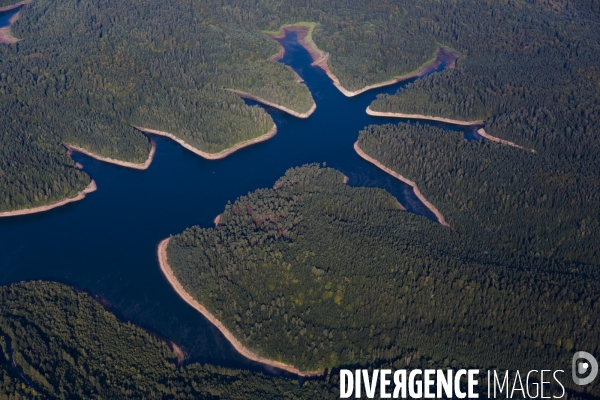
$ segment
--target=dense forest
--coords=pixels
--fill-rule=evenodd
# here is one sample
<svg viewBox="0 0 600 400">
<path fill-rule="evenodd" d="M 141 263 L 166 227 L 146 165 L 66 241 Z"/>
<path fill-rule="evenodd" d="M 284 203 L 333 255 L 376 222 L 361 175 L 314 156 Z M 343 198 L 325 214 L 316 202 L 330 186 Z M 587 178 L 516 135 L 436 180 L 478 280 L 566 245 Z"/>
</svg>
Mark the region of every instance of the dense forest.
<svg viewBox="0 0 600 400">
<path fill-rule="evenodd" d="M 31 130 L 21 131 L 11 123 L 4 124 L 0 123 L 0 211 L 12 210 L 32 206 L 36 206 L 61 200 L 65 198 L 73 197 L 90 183 L 90 178 L 83 172 L 75 168 L 75 163 L 67 154 L 57 138 L 51 138 L 38 131 Z M 14 107 L 15 114 L 0 115 L 0 121 L 8 119 L 12 116 L 22 116 L 24 121 L 30 117 L 25 109 Z M 5 104 L 5 99 L 0 95 L 0 103 Z"/>
<path fill-rule="evenodd" d="M 193 227 L 172 238 L 168 248 L 168 260 L 183 287 L 218 318 L 249 348 L 267 357 L 290 363 L 305 370 L 400 359 L 410 360 L 415 353 L 438 365 L 451 363 L 474 366 L 522 369 L 536 365 L 568 368 L 574 348 L 586 348 L 598 355 L 600 290 L 597 267 L 520 254 L 430 222 L 424 218 L 400 211 L 396 200 L 382 189 L 352 188 L 343 184 L 343 174 L 334 170 L 311 165 L 290 170 L 270 189 L 260 189 L 227 206 L 216 229 Z"/>
<path fill-rule="evenodd" d="M 331 1 L 315 0 L 293 0 L 275 4 L 267 1 L 251 1 L 223 0 L 223 9 L 230 18 L 240 24 L 254 23 L 266 30 L 278 30 L 281 25 L 295 23 L 299 21 L 308 21 L 317 23 L 312 38 L 319 48 L 329 54 L 329 66 L 345 88 L 354 90 L 414 71 L 429 61 L 433 61 L 440 46 L 435 35 L 422 25 L 428 23 L 434 17 L 430 12 L 440 7 L 440 3 L 433 1 L 398 2 L 394 0 L 372 1 L 340 0 Z"/>
<path fill-rule="evenodd" d="M 18 1 L 12 0 L 0 0 L 0 8 L 10 7 L 18 3 Z"/>
<path fill-rule="evenodd" d="M 77 145 L 104 156 L 134 162 L 144 162 L 151 147 L 149 141 L 135 126 L 170 132 L 203 151 L 218 152 L 235 144 L 264 134 L 272 128 L 274 122 L 261 108 L 248 106 L 236 95 L 222 89 L 229 88 L 239 89 L 300 112 L 308 111 L 314 103 L 306 85 L 296 82 L 296 77 L 289 67 L 268 60 L 280 47 L 258 29 L 248 29 L 227 21 L 226 16 L 211 2 L 149 2 L 126 3 L 109 0 L 98 2 L 51 1 L 39 0 L 22 9 L 18 21 L 12 26 L 12 34 L 23 40 L 13 45 L 0 45 L 0 127 L 10 140 L 0 142 L 0 151 L 8 156 L 1 174 L 2 201 L 0 211 L 37 206 L 54 200 L 53 196 L 39 196 L 49 186 L 65 186 L 65 193 L 76 192 L 87 178 L 71 179 L 73 163 L 63 161 L 61 143 Z M 40 171 L 41 180 L 16 168 L 26 160 L 31 164 L 27 168 Z"/>
<path fill-rule="evenodd" d="M 468 141 L 459 133 L 425 125 L 395 125 L 369 126 L 359 134 L 359 145 L 366 153 L 402 175 L 416 182 L 423 195 L 438 208 L 452 227 L 469 237 L 482 239 L 490 246 L 499 246 L 511 251 L 539 257 L 583 262 L 598 265 L 600 261 L 600 178 L 596 172 L 586 169 L 582 160 L 555 157 L 486 141 Z"/>
<path fill-rule="evenodd" d="M 36 281 L 0 287 L 0 400 L 41 399 L 157 398 L 166 399 L 339 399 L 339 379 L 337 371 L 320 378 L 302 382 L 287 378 L 269 376 L 259 373 L 199 364 L 179 365 L 174 354 L 164 341 L 129 323 L 120 322 L 91 297 L 62 284 Z M 435 360 L 413 351 L 403 358 L 370 365 L 369 368 L 456 368 L 465 366 L 454 359 Z M 571 391 L 568 398 L 579 399 L 582 395 Z"/>
<path fill-rule="evenodd" d="M 330 54 L 329 67 L 350 91 L 415 70 L 433 57 L 440 45 L 457 50 L 463 55 L 454 69 L 419 80 L 397 96 L 382 97 L 372 105 L 373 109 L 425 113 L 464 119 L 487 118 L 489 133 L 538 150 L 571 157 L 586 157 L 598 171 L 596 141 L 599 124 L 600 106 L 598 102 L 598 2 L 581 0 L 511 2 L 475 1 L 471 0 L 403 2 L 388 0 L 376 2 L 297 0 L 275 3 L 266 1 L 210 0 L 199 2 L 142 2 L 39 0 L 24 8 L 12 29 L 15 36 L 24 40 L 14 45 L 0 45 L 0 126 L 11 126 L 9 134 L 44 145 L 27 147 L 63 151 L 48 143 L 71 143 L 108 157 L 138 162 L 146 158 L 150 146 L 147 139 L 131 125 L 170 132 L 204 151 L 215 152 L 267 132 L 273 124 L 268 114 L 248 106 L 223 88 L 236 88 L 303 113 L 309 109 L 313 100 L 306 86 L 297 82 L 289 67 L 267 61 L 279 47 L 260 30 L 277 30 L 281 25 L 303 21 L 316 22 L 313 38 L 319 47 Z M 34 199 L 45 189 L 34 180 L 20 176 L 11 166 L 2 175 L 1 188 L 10 189 L 8 204 L 0 201 L 0 211 L 39 205 Z M 55 181 L 54 175 L 63 175 L 64 164 L 57 161 L 48 166 L 56 171 L 45 179 Z M 38 149 L 27 158 L 60 159 L 56 154 L 46 157 Z M 17 153 L 2 143 L 5 153 Z"/>
<path fill-rule="evenodd" d="M 99 399 L 103 398 L 154 399 L 280 399 L 339 398 L 337 386 L 330 378 L 305 382 L 301 387 L 296 380 L 268 376 L 258 373 L 197 364 L 178 366 L 174 353 L 164 341 L 129 323 L 120 322 L 90 296 L 58 283 L 44 282 L 29 282 L 0 287 L 0 399 Z"/>
<path fill-rule="evenodd" d="M 598 161 L 600 122 L 600 20 L 597 15 L 598 2 L 572 1 L 545 2 L 535 1 L 520 3 L 459 1 L 442 3 L 431 9 L 432 14 L 441 15 L 445 9 L 456 23 L 431 22 L 429 28 L 439 40 L 464 54 L 455 68 L 416 81 L 397 94 L 380 96 L 371 106 L 373 110 L 422 114 L 466 120 L 487 119 L 486 131 L 490 134 L 548 154 L 571 158 L 587 158 L 587 167 L 600 172 Z M 455 3 L 461 3 L 463 7 L 455 8 Z"/>
</svg>

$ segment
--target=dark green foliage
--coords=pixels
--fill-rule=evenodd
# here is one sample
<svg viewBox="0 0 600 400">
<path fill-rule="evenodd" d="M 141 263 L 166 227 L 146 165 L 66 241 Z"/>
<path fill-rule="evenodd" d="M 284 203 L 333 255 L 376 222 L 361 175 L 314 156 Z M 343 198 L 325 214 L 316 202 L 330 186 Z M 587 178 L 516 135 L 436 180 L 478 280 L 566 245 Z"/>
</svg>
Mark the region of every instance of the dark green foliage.
<svg viewBox="0 0 600 400">
<path fill-rule="evenodd" d="M 67 156 L 66 151 L 56 138 L 44 133 L 44 129 L 29 128 L 37 124 L 31 116 L 29 108 L 14 103 L 8 115 L 0 116 L 0 211 L 6 211 L 24 208 L 34 207 L 75 196 L 90 183 L 90 178 L 84 173 L 76 169 L 73 160 Z M 20 126 L 28 128 L 21 131 L 12 123 L 3 124 L 2 121 L 13 120 L 20 119 Z M 0 97 L 0 102 L 4 104 L 8 103 L 7 99 Z M 47 129 L 47 125 L 41 121 L 40 125 Z"/>
<path fill-rule="evenodd" d="M 561 1 L 555 2 L 536 1 L 527 3 L 501 2 L 464 1 L 444 2 L 430 9 L 433 15 L 450 15 L 459 23 L 432 22 L 428 29 L 438 40 L 451 46 L 464 54 L 455 68 L 414 82 L 396 95 L 383 95 L 370 106 L 373 110 L 421 114 L 466 120 L 484 119 L 489 122 L 485 129 L 488 133 L 549 154 L 578 158 L 587 157 L 598 172 L 598 143 L 600 128 L 600 31 L 597 18 L 581 4 L 588 3 L 588 7 L 598 7 L 598 2 Z"/>
<path fill-rule="evenodd" d="M 33 136 L 52 153 L 42 156 L 57 161 L 64 149 L 49 144 L 67 143 L 83 147 L 100 155 L 138 163 L 146 160 L 150 148 L 149 140 L 131 126 L 137 126 L 170 132 L 203 151 L 218 152 L 235 144 L 264 134 L 272 128 L 274 122 L 262 109 L 247 106 L 234 94 L 227 92 L 222 88 L 238 89 L 301 112 L 306 111 L 314 104 L 307 87 L 298 83 L 290 68 L 267 60 L 278 50 L 278 45 L 255 27 L 241 27 L 227 21 L 227 17 L 212 2 L 117 2 L 113 0 L 75 2 L 70 0 L 52 1 L 40 0 L 22 9 L 19 20 L 12 26 L 13 35 L 23 40 L 14 45 L 0 45 L 0 126 L 11 132 L 12 140 L 0 142 L 0 148 L 6 153 L 24 152 L 20 159 L 7 159 L 9 165 L 39 156 L 28 151 L 30 144 L 19 150 L 7 147 L 15 140 L 21 141 Z M 47 165 L 52 174 L 47 175 L 44 165 L 31 164 L 31 168 L 41 170 L 42 179 L 34 181 L 32 190 L 41 191 L 45 182 L 64 172 L 59 161 Z M 8 204 L 9 209 L 29 207 L 32 201 L 18 199 Z M 10 167 L 4 171 L 9 182 L 19 180 L 19 171 Z M 68 190 L 73 191 L 79 186 L 71 185 Z M 17 190 L 7 185 L 7 192 Z"/>
<path fill-rule="evenodd" d="M 313 34 L 313 39 L 320 49 L 330 54 L 329 64 L 333 72 L 347 89 L 354 90 L 414 71 L 429 60 L 433 60 L 439 46 L 434 35 L 428 32 L 432 7 L 440 7 L 440 3 L 431 1 L 421 2 L 399 2 L 394 0 L 372 1 L 341 0 L 329 1 L 314 1 L 294 0 L 273 4 L 267 1 L 256 2 L 250 1 L 225 0 L 224 11 L 238 23 L 246 23 L 250 19 L 267 30 L 278 30 L 281 25 L 303 21 L 318 22 Z"/>
<path fill-rule="evenodd" d="M 511 251 L 432 223 L 424 218 L 400 211 L 394 198 L 381 189 L 350 188 L 343 184 L 343 175 L 334 170 L 308 166 L 288 171 L 270 190 L 258 190 L 226 207 L 218 227 L 213 229 L 191 228 L 171 239 L 168 249 L 169 263 L 188 292 L 212 312 L 247 346 L 265 356 L 291 363 L 303 369 L 311 369 L 413 357 L 417 353 L 440 366 L 445 359 L 456 359 L 460 365 L 521 369 L 538 365 L 567 369 L 574 345 L 598 353 L 600 289 L 594 267 L 516 255 Z"/>
<path fill-rule="evenodd" d="M 361 148 L 368 154 L 402 175 L 416 182 L 423 195 L 438 208 L 452 227 L 469 237 L 483 239 L 489 246 L 499 246 L 519 253 L 548 258 L 571 260 L 596 264 L 600 264 L 600 191 L 600 179 L 597 174 L 587 168 L 583 161 L 566 157 L 560 158 L 486 141 L 467 141 L 459 133 L 428 126 L 399 124 L 395 125 L 371 126 L 361 132 L 359 138 Z"/>
<path fill-rule="evenodd" d="M 32 383 L 43 398 L 72 399 L 126 398 L 197 399 L 282 399 L 335 398 L 336 388 L 323 380 L 306 382 L 302 388 L 293 380 L 269 377 L 256 373 L 195 364 L 178 368 L 173 353 L 164 342 L 132 324 L 120 322 L 87 294 L 77 292 L 61 284 L 45 282 L 28 282 L 0 288 L 0 398 L 33 398 L 33 390 L 26 387 L 10 364 L 14 360 L 17 366 Z M 14 356 L 9 348 L 14 346 Z"/>
<path fill-rule="evenodd" d="M 8 364 L 9 350 L 10 346 L 5 337 L 0 337 L 0 347 L 3 353 L 0 357 L 0 400 L 16 400 L 36 398 L 37 394 L 33 389 L 27 387 L 27 386 L 19 377 L 17 372 L 11 369 L 9 362 Z"/>
<path fill-rule="evenodd" d="M 0 8 L 8 7 L 16 4 L 20 2 L 17 0 L 0 0 Z"/>
</svg>

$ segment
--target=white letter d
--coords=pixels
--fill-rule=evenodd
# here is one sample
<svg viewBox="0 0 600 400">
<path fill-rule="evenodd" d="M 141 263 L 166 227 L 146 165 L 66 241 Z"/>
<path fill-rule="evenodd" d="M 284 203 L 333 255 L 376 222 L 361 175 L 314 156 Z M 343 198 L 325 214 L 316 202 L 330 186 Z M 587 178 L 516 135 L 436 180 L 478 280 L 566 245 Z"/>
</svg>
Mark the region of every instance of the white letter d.
<svg viewBox="0 0 600 400">
<path fill-rule="evenodd" d="M 352 395 L 353 391 L 354 378 L 352 373 L 350 370 L 342 369 L 340 372 L 340 398 L 348 398 Z"/>
</svg>

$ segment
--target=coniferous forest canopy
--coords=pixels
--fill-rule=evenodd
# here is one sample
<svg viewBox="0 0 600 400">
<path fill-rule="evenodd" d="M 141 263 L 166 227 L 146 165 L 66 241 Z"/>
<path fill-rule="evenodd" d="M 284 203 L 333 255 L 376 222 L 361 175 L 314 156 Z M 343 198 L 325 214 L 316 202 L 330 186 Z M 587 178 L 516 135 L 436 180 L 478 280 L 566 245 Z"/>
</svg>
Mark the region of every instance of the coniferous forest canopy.
<svg viewBox="0 0 600 400">
<path fill-rule="evenodd" d="M 300 386 L 296 380 L 266 376 L 262 374 L 207 365 L 192 364 L 178 367 L 175 355 L 164 341 L 131 324 L 121 322 L 87 294 L 77 292 L 62 284 L 38 281 L 0 287 L 0 399 L 119 399 L 123 398 L 134 399 L 279 399 L 338 398 L 338 386 L 329 380 L 309 381 Z M 20 372 L 26 376 L 29 384 L 20 377 Z"/>
<path fill-rule="evenodd" d="M 164 341 L 131 324 L 120 322 L 90 296 L 58 283 L 36 281 L 0 287 L 0 393 L 0 399 L 150 398 L 173 399 L 339 399 L 339 381 L 336 373 L 301 383 L 295 380 L 245 371 L 199 364 L 179 365 L 174 354 Z M 373 366 L 381 368 L 427 368 L 436 367 L 432 360 L 413 352 L 407 358 Z M 443 361 L 443 366 L 462 367 L 456 359 Z M 568 395 L 575 400 L 581 398 L 576 391 Z"/>
<path fill-rule="evenodd" d="M 7 140 L 2 141 L 0 151 L 4 154 L 0 185 L 3 193 L 0 211 L 19 209 L 51 202 L 82 189 L 89 181 L 85 174 L 71 171 L 74 163 L 66 159 L 61 143 L 75 144 L 103 156 L 141 163 L 148 157 L 150 142 L 134 125 L 169 132 L 204 151 L 217 152 L 245 140 L 264 134 L 273 127 L 273 120 L 260 108 L 247 106 L 237 96 L 221 89 L 236 88 L 301 112 L 307 111 L 314 103 L 305 85 L 296 82 L 296 77 L 290 68 L 267 60 L 280 49 L 277 44 L 257 29 L 248 29 L 228 21 L 220 8 L 209 2 L 119 2 L 112 0 L 100 2 L 51 1 L 39 0 L 24 8 L 12 29 L 13 35 L 23 40 L 13 45 L 0 45 L 0 125 Z"/>
<path fill-rule="evenodd" d="M 292 364 L 304 370 L 324 369 L 337 366 L 416 358 L 415 365 L 424 357 L 432 365 L 467 365 L 480 368 L 525 369 L 538 364 L 560 369 L 570 366 L 573 348 L 586 348 L 598 352 L 600 288 L 596 266 L 518 254 L 511 249 L 487 244 L 486 239 L 441 226 L 421 217 L 400 211 L 396 200 L 383 190 L 347 187 L 340 172 L 312 165 L 290 170 L 270 189 L 260 189 L 227 206 L 216 228 L 191 228 L 171 239 L 168 248 L 168 260 L 179 281 L 189 293 L 219 319 L 244 344 L 261 355 Z"/>
<path fill-rule="evenodd" d="M 136 162 L 145 160 L 151 144 L 133 125 L 170 132 L 204 151 L 215 152 L 268 131 L 273 121 L 261 110 L 251 108 L 223 88 L 236 88 L 301 112 L 309 109 L 313 102 L 306 86 L 297 82 L 290 68 L 267 61 L 279 46 L 260 32 L 298 21 L 317 22 L 313 37 L 319 47 L 330 54 L 329 64 L 344 86 L 352 90 L 415 70 L 433 57 L 438 46 L 447 46 L 464 54 L 455 69 L 419 81 L 398 96 L 381 98 L 372 105 L 374 109 L 424 113 L 469 119 L 483 117 L 489 120 L 490 133 L 530 147 L 572 157 L 594 156 L 598 146 L 592 146 L 598 131 L 598 26 L 597 1 L 577 1 L 482 2 L 474 0 L 401 2 L 314 1 L 294 0 L 281 3 L 223 0 L 127 3 L 105 0 L 100 3 L 40 0 L 23 9 L 12 30 L 15 36 L 24 40 L 12 45 L 0 45 L 0 127 L 13 139 L 2 142 L 0 151 L 8 156 L 0 174 L 1 212 L 51 202 L 82 189 L 89 180 L 83 173 L 70 172 L 71 162 L 63 160 L 61 142 L 77 145 L 104 156 Z M 40 158 L 39 166 L 21 161 Z M 15 148 L 14 142 L 26 141 L 25 148 Z M 43 179 L 32 179 L 38 173 Z"/>
<path fill-rule="evenodd" d="M 416 182 L 423 195 L 439 209 L 452 228 L 474 239 L 478 238 L 488 246 L 501 247 L 516 253 L 550 259 L 582 262 L 596 265 L 600 265 L 600 223 L 600 176 L 582 160 L 565 157 L 559 158 L 544 152 L 536 153 L 487 141 L 466 141 L 462 134 L 430 126 L 400 124 L 396 125 L 371 126 L 360 132 L 359 145 L 366 153 L 402 175 Z"/>
<path fill-rule="evenodd" d="M 134 125 L 169 132 L 202 150 L 214 153 L 267 132 L 274 122 L 262 109 L 247 106 L 225 88 L 237 89 L 304 113 L 314 104 L 309 92 L 288 67 L 268 61 L 280 47 L 263 33 L 297 21 L 317 22 L 312 38 L 330 56 L 329 65 L 344 87 L 354 90 L 415 70 L 431 59 L 442 45 L 462 54 L 455 67 L 416 81 L 395 95 L 380 96 L 370 107 L 378 111 L 414 113 L 464 120 L 486 120 L 486 132 L 536 151 L 532 152 L 488 142 L 466 141 L 456 133 L 428 126 L 387 125 L 366 127 L 358 137 L 364 152 L 413 181 L 450 222 L 451 230 L 400 210 L 394 198 L 382 190 L 349 188 L 338 171 L 311 166 L 291 170 L 270 189 L 260 189 L 226 206 L 217 229 L 190 228 L 170 241 L 168 259 L 183 287 L 227 326 L 241 342 L 259 354 L 307 369 L 389 362 L 397 367 L 454 366 L 527 370 L 541 365 L 569 370 L 571 353 L 579 347 L 599 354 L 600 161 L 600 4 L 597 0 L 430 1 L 291 0 L 277 3 L 264 0 L 144 1 L 37 0 L 23 9 L 11 31 L 21 42 L 0 45 L 0 212 L 36 206 L 73 196 L 88 185 L 91 178 L 75 167 L 62 144 L 75 144 L 103 156 L 140 163 L 147 159 L 151 143 Z M 331 382 L 309 382 L 300 389 L 297 382 L 208 366 L 178 367 L 167 344 L 131 325 L 120 323 L 89 297 L 58 284 L 30 283 L 0 288 L 0 380 L 4 394 L 25 397 L 143 397 L 310 398 L 337 397 Z M 29 389 L 10 365 L 12 358 L 35 385 Z M 586 390 L 600 397 L 598 382 Z M 0 8 L 17 2 L 0 0 Z"/>
<path fill-rule="evenodd" d="M 383 95 L 370 106 L 373 110 L 431 115 L 469 121 L 482 119 L 487 121 L 486 131 L 490 134 L 565 160 L 584 159 L 584 167 L 599 171 L 598 156 L 600 148 L 597 144 L 600 132 L 600 19 L 593 9 L 598 7 L 598 2 L 576 2 L 535 2 L 503 5 L 498 2 L 479 2 L 456 11 L 461 22 L 442 34 L 441 40 L 465 54 L 455 68 L 418 80 L 396 95 Z"/>
<path fill-rule="evenodd" d="M 19 2 L 18 1 L 10 0 L 0 0 L 0 8 L 9 7 L 14 5 Z"/>
</svg>

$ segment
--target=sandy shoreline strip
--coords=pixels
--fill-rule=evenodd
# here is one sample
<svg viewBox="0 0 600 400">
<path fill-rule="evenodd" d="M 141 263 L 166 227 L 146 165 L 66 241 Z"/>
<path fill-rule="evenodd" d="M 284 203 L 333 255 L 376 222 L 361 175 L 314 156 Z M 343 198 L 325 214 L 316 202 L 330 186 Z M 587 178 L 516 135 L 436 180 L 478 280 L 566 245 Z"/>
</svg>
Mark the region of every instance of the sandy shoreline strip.
<svg viewBox="0 0 600 400">
<path fill-rule="evenodd" d="M 116 159 L 105 157 L 100 156 L 96 154 L 77 146 L 66 144 L 64 145 L 69 151 L 76 152 L 83 154 L 100 161 L 124 167 L 129 168 L 140 170 L 146 170 L 150 165 L 153 160 L 156 150 L 156 146 L 154 142 L 152 142 L 151 149 L 147 160 L 143 164 L 139 164 L 130 162 L 122 161 Z"/>
<path fill-rule="evenodd" d="M 466 126 L 472 126 L 483 125 L 486 123 L 483 121 L 465 121 L 450 119 L 447 118 L 430 116 L 418 114 L 410 114 L 387 112 L 383 112 L 371 110 L 369 105 L 366 110 L 367 115 L 382 117 L 391 117 L 411 119 L 417 119 L 435 121 L 447 123 L 455 125 Z"/>
<path fill-rule="evenodd" d="M 384 171 L 389 174 L 412 187 L 414 192 L 417 197 L 436 217 L 439 223 L 444 226 L 450 227 L 443 216 L 437 208 L 424 197 L 414 182 L 406 178 L 394 171 L 388 168 L 375 159 L 366 154 L 359 146 L 359 142 L 358 141 L 354 143 L 354 148 L 358 155 L 367 161 L 373 164 Z"/>
<path fill-rule="evenodd" d="M 367 107 L 366 112 L 368 115 L 382 117 L 392 117 L 410 119 L 414 119 L 434 121 L 442 122 L 460 126 L 475 126 L 484 125 L 485 121 L 478 120 L 476 121 L 464 121 L 418 114 L 410 114 L 387 112 L 383 112 L 375 111 Z M 488 134 L 483 127 L 482 127 L 477 130 L 477 134 L 488 140 L 498 143 L 507 145 L 536 153 L 535 149 L 528 149 L 509 141 L 492 136 Z"/>
<path fill-rule="evenodd" d="M 239 143 L 229 148 L 217 153 L 210 153 L 202 151 L 192 146 L 170 133 L 137 126 L 134 128 L 146 133 L 170 138 L 172 140 L 178 143 L 185 148 L 206 159 L 212 160 L 221 159 L 231 154 L 240 149 L 272 138 L 277 132 L 277 126 L 274 124 L 272 129 L 264 135 Z"/>
<path fill-rule="evenodd" d="M 81 200 L 86 197 L 86 195 L 93 192 L 97 190 L 97 186 L 94 180 L 91 180 L 90 184 L 82 191 L 78 193 L 76 197 L 66 199 L 50 204 L 33 208 L 4 212 L 0 212 L 0 217 L 8 217 L 24 215 L 38 213 L 50 210 L 67 204 L 73 202 Z"/>
<path fill-rule="evenodd" d="M 329 54 L 319 49 L 312 39 L 307 39 L 314 26 L 298 25 L 281 26 L 278 34 L 269 36 L 276 40 L 284 38 L 289 32 L 293 32 L 297 33 L 298 41 L 310 54 L 313 60 L 311 65 L 321 67 L 326 73 L 338 89 L 347 97 L 352 97 L 372 89 L 390 85 L 416 77 L 422 76 L 439 67 L 443 61 L 447 61 L 450 68 L 454 67 L 456 61 L 458 57 L 454 52 L 443 48 L 439 49 L 435 59 L 429 62 L 417 70 L 401 76 L 398 76 L 386 81 L 369 85 L 361 89 L 355 91 L 351 91 L 343 87 L 337 77 L 331 70 L 328 64 Z M 284 56 L 279 51 L 271 58 L 277 60 Z"/>
<path fill-rule="evenodd" d="M 184 301 L 205 316 L 211 323 L 217 327 L 226 338 L 241 355 L 253 361 L 259 362 L 303 377 L 312 376 L 319 376 L 323 374 L 323 371 L 305 372 L 299 370 L 293 366 L 261 357 L 251 351 L 242 345 L 228 329 L 213 315 L 203 306 L 199 303 L 189 294 L 185 290 L 176 278 L 168 262 L 167 253 L 167 248 L 170 238 L 168 238 L 160 242 L 158 249 L 158 259 L 161 270 L 171 286 Z"/>
<path fill-rule="evenodd" d="M 487 133 L 484 128 L 481 128 L 477 130 L 478 134 L 488 140 L 498 143 L 507 145 L 536 153 L 535 149 L 527 149 L 521 146 L 509 141 L 492 136 L 488 134 Z"/>
<path fill-rule="evenodd" d="M 182 366 L 184 359 L 185 361 L 185 354 L 179 346 L 173 342 L 171 341 L 167 341 L 167 343 L 173 352 L 177 360 L 178 365 Z"/>
<path fill-rule="evenodd" d="M 436 69 L 441 63 L 444 57 L 440 57 L 440 53 L 443 53 L 441 48 L 436 59 L 425 65 L 416 71 L 400 76 L 391 79 L 386 81 L 366 86 L 361 89 L 355 91 L 351 91 L 343 87 L 335 74 L 331 70 L 327 62 L 329 58 L 329 54 L 325 54 L 311 64 L 312 65 L 321 67 L 326 73 L 338 89 L 347 97 L 353 97 L 372 89 L 378 88 L 395 84 L 412 78 L 424 76 L 426 74 L 430 71 Z M 450 62 L 453 63 L 455 59 Z"/>
<path fill-rule="evenodd" d="M 17 20 L 19 16 L 19 12 L 15 13 L 9 20 L 9 25 L 5 27 L 0 28 L 0 44 L 12 44 L 16 43 L 21 40 L 14 37 L 11 32 L 11 27 L 13 23 Z M 28 2 L 23 2 L 16 5 L 7 7 L 0 9 L 0 12 L 9 11 L 30 3 Z"/>
<path fill-rule="evenodd" d="M 247 99 L 251 100 L 276 108 L 289 114 L 296 117 L 304 119 L 309 117 L 316 109 L 316 103 L 313 102 L 313 104 L 309 111 L 303 113 L 299 113 L 283 106 L 281 106 L 250 94 L 249 93 L 233 89 L 224 89 L 236 94 L 241 97 Z"/>
<path fill-rule="evenodd" d="M 27 5 L 31 3 L 31 1 L 22 1 L 18 3 L 9 6 L 1 7 L 0 8 L 0 12 L 4 12 L 13 10 L 25 5 Z"/>
<path fill-rule="evenodd" d="M 157 131 L 139 127 L 135 127 L 140 131 L 170 138 L 180 144 L 187 149 L 207 159 L 221 159 L 244 147 L 270 139 L 278 132 L 275 123 L 272 129 L 264 135 L 240 143 L 230 148 L 214 154 L 203 152 L 186 143 L 182 140 L 177 138 L 173 135 L 166 132 Z M 32 208 L 4 212 L 0 212 L 0 218 L 38 213 L 53 209 L 72 202 L 82 200 L 87 194 L 97 190 L 97 185 L 93 179 L 88 187 L 79 193 L 76 197 L 62 200 L 51 204 Z M 138 164 L 121 161 L 109 158 L 102 157 L 76 146 L 64 145 L 70 151 L 76 151 L 98 160 L 125 167 L 143 170 L 147 169 L 154 157 L 156 150 L 156 145 L 152 142 L 152 147 L 147 161 L 143 164 Z"/>
</svg>

